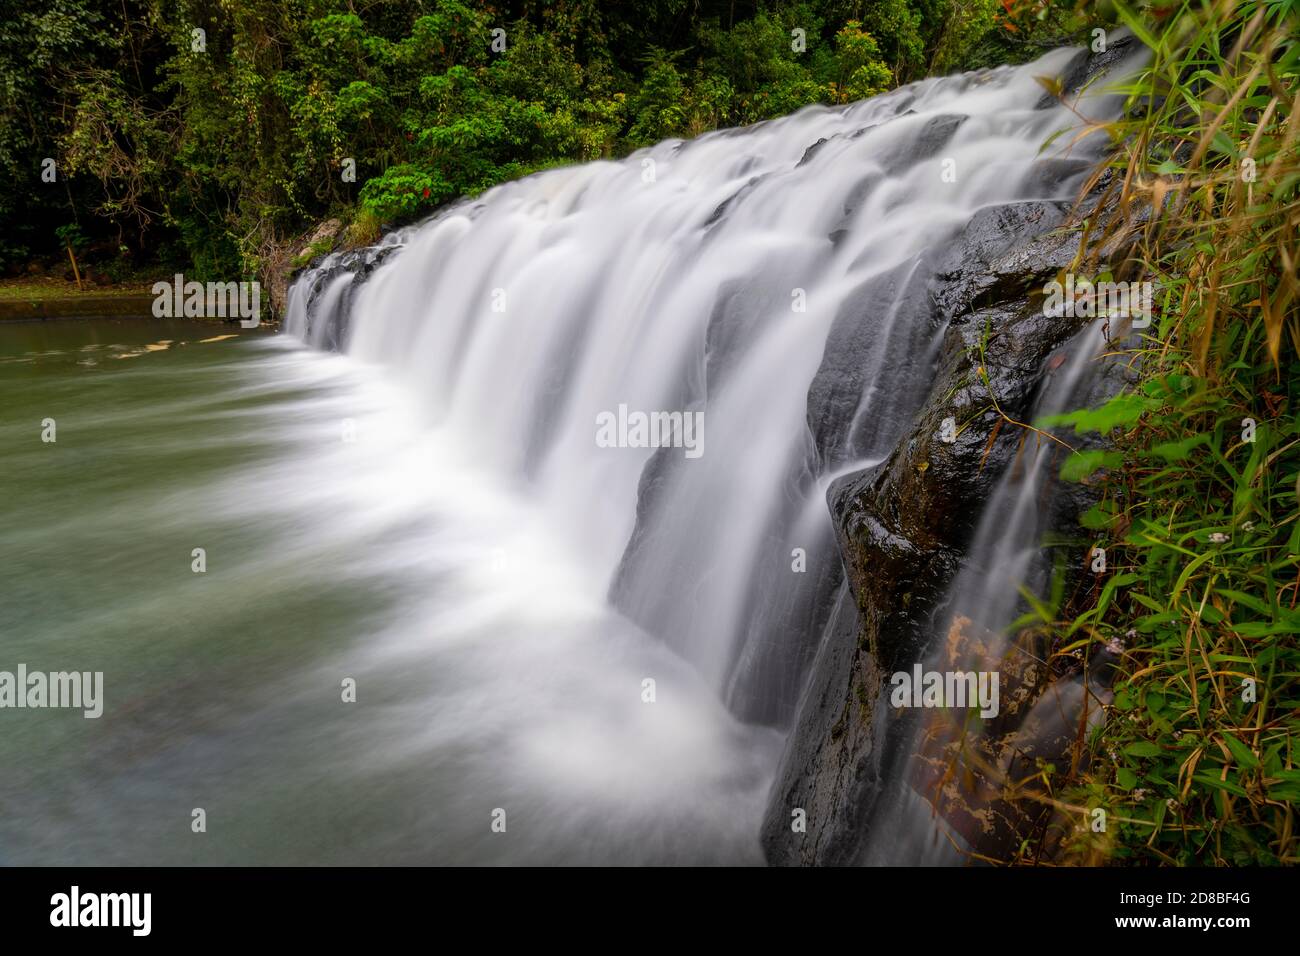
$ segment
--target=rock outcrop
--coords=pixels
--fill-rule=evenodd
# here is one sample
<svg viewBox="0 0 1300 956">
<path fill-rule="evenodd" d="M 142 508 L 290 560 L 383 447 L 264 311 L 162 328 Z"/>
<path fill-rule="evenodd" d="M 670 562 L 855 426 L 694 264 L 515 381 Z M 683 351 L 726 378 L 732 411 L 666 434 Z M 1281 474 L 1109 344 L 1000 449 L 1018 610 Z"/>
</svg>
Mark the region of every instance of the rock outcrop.
<svg viewBox="0 0 1300 956">
<path fill-rule="evenodd" d="M 880 465 L 838 478 L 827 495 L 844 562 L 846 581 L 816 656 L 772 793 L 762 835 L 767 858 L 773 864 L 854 864 L 866 859 L 886 782 L 907 774 L 937 786 L 932 803 L 969 845 L 999 852 L 1031 826 L 1042 826 L 1042 815 L 1002 800 L 993 781 L 975 780 L 960 800 L 938 779 L 948 758 L 941 737 L 929 753 L 915 753 L 917 718 L 904 719 L 888 705 L 887 676 L 921 661 L 942 637 L 941 602 L 958 573 L 986 502 L 1009 469 L 1019 467 L 1039 394 L 1065 357 L 1064 348 L 1089 320 L 1044 314 L 1043 285 L 1070 267 L 1080 246 L 1082 217 L 1106 214 L 1097 191 L 1074 217 L 1065 203 L 1023 202 L 980 209 L 906 300 L 915 303 L 905 320 L 944 331 L 923 398 L 893 403 L 873 439 L 888 446 Z M 1018 761 L 1065 758 L 1079 728 L 1045 720 L 1053 702 L 1062 713 L 1078 714 L 1086 698 L 1092 705 L 1086 720 L 1096 721 L 1105 687 L 1067 670 L 1018 666 L 1004 658 L 1000 665 L 1015 692 L 1007 709 L 977 744 L 985 761 Z M 821 428 L 823 413 L 859 388 L 855 334 L 878 320 L 865 312 L 837 323 L 828 343 L 829 377 L 820 375 L 809 395 L 809 425 L 826 465 L 868 456 L 872 448 Z M 1088 502 L 1087 489 L 1050 482 L 1043 506 L 1057 532 L 1078 532 L 1077 515 Z M 1088 376 L 1080 403 L 1099 402 L 1121 386 L 1125 370 L 1108 366 Z M 1122 41 L 1110 56 L 1081 58 L 1066 87 L 1076 89 L 1124 55 Z M 1040 175 L 1081 181 L 1089 163 L 1061 160 L 1043 164 Z M 1043 648 L 1011 648 L 1025 660 L 1038 659 Z M 952 638 L 982 648 L 981 634 Z M 791 825 L 800 809 L 807 831 Z M 917 281 L 914 274 L 890 281 Z"/>
</svg>

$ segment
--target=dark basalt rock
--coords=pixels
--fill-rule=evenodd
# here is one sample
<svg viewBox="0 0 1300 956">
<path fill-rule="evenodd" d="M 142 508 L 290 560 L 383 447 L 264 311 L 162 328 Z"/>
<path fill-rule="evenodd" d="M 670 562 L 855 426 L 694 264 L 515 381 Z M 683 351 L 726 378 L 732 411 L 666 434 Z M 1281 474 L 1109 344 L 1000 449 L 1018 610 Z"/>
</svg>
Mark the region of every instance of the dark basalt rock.
<svg viewBox="0 0 1300 956">
<path fill-rule="evenodd" d="M 923 314 L 907 317 L 919 326 L 943 330 L 931 370 L 918 378 L 933 383 L 906 420 L 883 427 L 874 437 L 893 452 L 879 465 L 840 477 L 826 495 L 844 559 L 847 586 L 820 646 L 772 794 L 762 838 L 770 863 L 843 864 L 861 861 L 883 781 L 908 767 L 907 740 L 882 691 L 887 674 L 918 662 L 936 630 L 939 605 L 960 567 L 985 502 L 1018 457 L 1028 422 L 1041 389 L 1063 357 L 1059 350 L 1090 320 L 1044 316 L 1041 286 L 1071 262 L 1081 237 L 1077 228 L 1065 226 L 1067 207 L 1061 203 L 1025 202 L 980 209 L 960 235 L 910 275 L 924 274 Z M 825 461 L 832 463 L 863 454 L 863 445 L 844 447 L 844 418 L 874 326 L 871 302 L 898 300 L 890 289 L 865 289 L 857 316 L 845 315 L 832 331 L 827 357 L 809 396 L 809 425 Z M 1051 488 L 1049 511 L 1056 529 L 1077 528 L 1077 515 L 1091 501 L 1086 487 Z M 1088 402 L 1100 401 L 1119 387 L 1123 373 L 1110 370 L 1093 379 Z M 1039 680 L 1028 699 L 1050 693 L 1073 700 L 1071 684 Z M 1003 841 L 1015 836 L 1016 808 L 1001 807 L 996 836 Z M 806 811 L 807 833 L 792 832 L 791 813 L 797 808 Z M 1061 743 L 1033 738 L 1024 746 L 1046 753 Z M 947 418 L 957 423 L 956 441 L 940 438 Z"/>
<path fill-rule="evenodd" d="M 819 369 L 810 386 L 807 401 L 807 421 L 824 471 L 834 471 L 853 460 L 884 455 L 908 424 L 929 379 L 931 342 L 934 336 L 929 288 L 933 274 L 924 262 L 916 258 L 871 279 L 850 294 L 830 330 Z M 896 330 L 890 335 L 884 331 L 889 325 Z"/>
<path fill-rule="evenodd" d="M 882 784 L 883 744 L 875 729 L 884 718 L 881 699 L 862 690 L 878 686 L 881 676 L 871 656 L 858 653 L 857 640 L 860 626 L 853 596 L 847 587 L 842 587 L 824 640 L 813 663 L 810 680 L 776 780 L 763 829 L 763 844 L 770 864 L 846 864 L 854 861 L 859 848 L 852 836 L 864 834 L 875 794 Z M 807 832 L 793 832 L 792 815 L 796 809 L 806 812 Z"/>
<path fill-rule="evenodd" d="M 887 671 L 916 659 L 921 649 L 914 641 L 928 635 L 927 618 L 934 601 L 951 578 L 978 519 L 980 508 L 1020 448 L 1024 430 L 1006 422 L 993 407 L 993 400 L 1013 420 L 1030 419 L 1040 371 L 1049 355 L 1080 328 L 1079 320 L 1046 322 L 1038 309 L 1022 298 L 966 314 L 945 336 L 943 358 L 934 385 L 912 432 L 882 467 L 843 478 L 832 487 L 828 497 L 845 552 L 848 575 L 863 614 L 866 648 Z M 959 430 L 954 442 L 944 442 L 940 436 L 949 417 Z"/>
<path fill-rule="evenodd" d="M 796 168 L 806 165 L 823 145 L 828 141 L 828 137 L 822 137 L 806 149 L 800 160 L 796 165 Z"/>
<path fill-rule="evenodd" d="M 1062 95 L 1077 96 L 1089 82 L 1112 71 L 1134 53 L 1137 41 L 1128 30 L 1117 30 L 1109 32 L 1105 51 L 1096 54 L 1089 49 L 1080 49 L 1065 70 L 1062 79 Z M 1054 98 L 1048 93 L 1039 105 L 1048 105 Z"/>
<path fill-rule="evenodd" d="M 1042 285 L 1070 263 L 1079 240 L 1077 231 L 1052 232 L 1066 220 L 1067 203 L 1028 201 L 978 209 L 959 236 L 868 281 L 850 295 L 829 332 L 822 363 L 809 389 L 807 420 L 824 470 L 836 470 L 847 462 L 886 454 L 910 425 L 937 366 L 936 338 L 945 328 L 971 321 L 986 304 L 1041 298 Z M 1037 328 L 1008 328 L 1007 334 L 1035 337 Z M 1006 323 L 1002 317 L 993 313 L 982 319 L 1001 329 Z M 881 334 L 885 324 L 908 330 L 908 335 Z"/>
<path fill-rule="evenodd" d="M 1069 203 L 1025 201 L 980 209 L 954 239 L 864 286 L 833 324 L 821 367 L 809 391 L 808 420 L 823 468 L 892 451 L 880 465 L 839 478 L 827 494 L 847 577 L 816 657 L 774 788 L 762 838 L 772 863 L 841 864 L 860 861 L 882 781 L 902 760 L 903 733 L 889 733 L 891 715 L 881 689 L 887 674 L 916 660 L 936 625 L 936 609 L 957 572 L 984 503 L 1018 452 L 1022 434 L 991 408 L 991 396 L 1010 417 L 1027 420 L 1053 354 L 1088 320 L 1044 317 L 1041 286 L 1072 262 L 1080 237 L 1077 228 L 1066 228 Z M 872 310 L 879 301 L 908 312 L 896 318 L 917 332 L 902 350 L 875 365 L 882 316 Z M 1053 497 L 1053 514 L 1064 528 L 1087 505 L 1085 488 Z M 890 400 L 875 405 L 864 423 L 854 428 L 864 388 L 883 381 Z M 962 426 L 954 443 L 940 440 L 945 418 Z M 807 833 L 797 834 L 790 826 L 795 807 L 807 814 Z M 1073 162 L 1043 175 L 1080 176 Z M 905 394 L 907 382 L 933 383 L 919 394 Z M 1098 395 L 1117 387 L 1114 381 L 1098 380 Z"/>
<path fill-rule="evenodd" d="M 743 186 L 717 206 L 703 225 L 703 228 L 707 230 L 721 222 L 730 208 L 743 197 L 753 190 L 755 186 L 766 177 L 761 175 L 750 178 Z"/>
<path fill-rule="evenodd" d="M 1078 245 L 1078 234 L 1072 231 L 1050 232 L 1065 222 L 1070 207 L 1068 203 L 1029 201 L 982 208 L 969 221 L 960 240 L 944 248 L 935 267 L 938 280 L 934 293 L 938 314 L 957 317 L 982 304 L 1013 301 L 1041 287 L 1070 262 Z M 1025 243 L 1023 236 L 1034 236 L 1033 240 Z"/>
<path fill-rule="evenodd" d="M 353 302 L 360 289 L 381 264 L 402 248 L 398 243 L 364 247 L 316 258 L 304 269 L 317 269 L 312 275 L 312 285 L 306 291 L 307 298 L 306 305 L 309 334 L 321 324 L 327 326 L 321 347 L 331 351 L 341 351 L 346 345 Z M 352 275 L 352 280 L 343 291 L 335 309 L 329 315 L 321 314 L 318 307 L 321 295 L 342 275 Z"/>
<path fill-rule="evenodd" d="M 966 114 L 943 114 L 928 118 L 918 140 L 906 148 L 900 147 L 895 154 L 890 157 L 885 167 L 887 171 L 892 172 L 892 164 L 898 162 L 909 168 L 916 160 L 926 158 L 934 155 L 953 138 L 959 128 L 970 119 Z"/>
<path fill-rule="evenodd" d="M 970 118 L 964 115 L 943 114 L 926 118 L 920 132 L 914 137 L 903 137 L 884 150 L 877 160 L 883 171 L 889 176 L 898 176 L 914 167 L 917 162 L 934 157 L 950 141 L 957 131 Z M 868 127 L 854 136 L 869 136 L 882 127 Z M 896 127 L 888 131 L 892 134 L 899 132 Z"/>
</svg>

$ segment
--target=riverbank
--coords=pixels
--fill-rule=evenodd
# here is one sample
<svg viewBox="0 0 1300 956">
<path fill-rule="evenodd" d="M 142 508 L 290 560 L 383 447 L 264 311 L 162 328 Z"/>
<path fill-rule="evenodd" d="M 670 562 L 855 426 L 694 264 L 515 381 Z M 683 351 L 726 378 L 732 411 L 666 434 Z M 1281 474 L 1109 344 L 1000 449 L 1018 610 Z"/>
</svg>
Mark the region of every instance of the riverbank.
<svg viewBox="0 0 1300 956">
<path fill-rule="evenodd" d="M 58 318 L 74 318 L 151 316 L 154 297 L 148 283 L 128 283 L 106 287 L 100 286 L 78 288 L 77 283 L 51 277 L 28 277 L 19 279 L 0 280 L 0 321 L 44 320 Z"/>
<path fill-rule="evenodd" d="M 0 280 L 0 322 L 15 321 L 44 321 L 60 319 L 127 318 L 153 318 L 154 295 L 151 282 L 130 282 L 109 286 L 84 286 L 80 289 L 75 282 L 52 277 L 29 277 Z M 212 318 L 214 324 L 232 321 L 224 318 Z M 271 324 L 273 320 L 263 317 L 262 324 Z"/>
</svg>

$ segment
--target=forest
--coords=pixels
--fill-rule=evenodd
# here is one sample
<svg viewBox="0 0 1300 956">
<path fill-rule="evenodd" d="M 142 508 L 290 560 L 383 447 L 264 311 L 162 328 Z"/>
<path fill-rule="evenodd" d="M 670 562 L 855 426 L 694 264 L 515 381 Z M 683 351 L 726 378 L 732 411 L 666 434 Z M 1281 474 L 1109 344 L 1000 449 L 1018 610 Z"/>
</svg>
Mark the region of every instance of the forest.
<svg viewBox="0 0 1300 956">
<path fill-rule="evenodd" d="M 494 3 L 429 0 L 52 0 L 20 7 L 0 23 L 0 173 L 15 186 L 0 197 L 0 268 L 10 273 L 68 270 L 69 252 L 107 283 L 183 269 L 197 279 L 255 277 L 271 267 L 281 246 L 326 217 L 340 217 L 352 243 L 372 242 L 384 227 L 419 220 L 449 201 L 549 166 L 618 156 L 661 140 L 783 116 L 811 103 L 845 104 L 926 76 L 1029 59 L 1080 36 L 1095 17 L 1058 4 L 960 0 L 811 0 L 807 2 L 712 0 L 552 0 Z"/>
</svg>

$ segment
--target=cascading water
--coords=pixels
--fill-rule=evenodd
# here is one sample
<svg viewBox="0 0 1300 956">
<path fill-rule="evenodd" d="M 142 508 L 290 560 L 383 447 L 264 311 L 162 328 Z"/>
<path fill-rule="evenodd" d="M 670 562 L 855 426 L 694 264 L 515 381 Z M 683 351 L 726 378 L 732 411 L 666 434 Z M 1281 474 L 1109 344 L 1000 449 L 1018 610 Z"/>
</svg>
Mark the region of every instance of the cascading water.
<svg viewBox="0 0 1300 956">
<path fill-rule="evenodd" d="M 953 581 L 935 618 L 938 626 L 923 659 L 922 670 L 975 672 L 1004 662 L 1012 643 L 1004 629 L 1027 607 L 1021 591 L 1046 596 L 1050 588 L 1051 552 L 1042 545 L 1050 527 L 1054 483 L 1067 446 L 1047 430 L 1026 434 L 1020 452 L 985 504 L 960 572 Z M 960 863 L 982 831 L 959 819 L 934 775 L 921 766 L 896 766 L 879 801 L 872 827 L 881 837 L 869 842 L 865 862 L 877 865 Z M 1110 344 L 1107 336 L 1112 330 L 1106 319 L 1096 319 L 1054 352 L 1034 403 L 1035 421 L 1092 403 L 1105 372 L 1115 373 L 1103 364 Z M 970 744 L 953 742 L 959 737 L 978 738 L 980 730 L 943 713 L 937 720 L 915 714 L 903 724 L 900 764 L 915 759 L 918 754 L 947 757 Z M 1052 686 L 1038 703 L 1039 713 L 1049 712 L 1070 731 L 1079 719 L 1081 701 L 1073 695 L 1085 682 L 1070 680 Z M 1033 719 L 1020 724 L 1016 747 L 1028 747 L 1043 730 Z M 980 810 L 978 799 L 991 799 L 986 792 L 960 811 Z M 1101 712 L 1094 706 L 1089 710 L 1094 719 Z"/>
<path fill-rule="evenodd" d="M 367 460 L 350 464 L 344 478 L 374 483 L 371 510 L 405 526 L 406 560 L 430 568 L 429 593 L 406 602 L 384 641 L 367 650 L 367 668 L 431 676 L 429 704 L 394 704 L 391 738 L 375 741 L 381 755 L 418 754 L 446 771 L 442 798 L 474 819 L 437 848 L 490 860 L 758 860 L 757 825 L 782 741 L 843 581 L 824 495 L 832 479 L 884 458 L 905 432 L 926 390 L 947 319 L 928 293 L 946 246 L 982 208 L 1030 200 L 1071 201 L 1094 155 L 1065 135 L 1042 151 L 1052 132 L 1081 125 L 1080 116 L 1045 93 L 1037 78 L 1073 70 L 1083 53 L 1062 49 L 1026 66 L 926 81 L 845 108 L 808 108 L 783 120 L 661 144 L 625 159 L 550 171 L 498 187 L 363 252 L 332 255 L 304 274 L 291 291 L 286 331 L 312 345 L 346 352 L 349 374 L 383 379 L 395 405 L 387 411 L 340 415 Z M 602 415 L 702 412 L 697 456 L 684 447 L 602 447 L 595 438 Z M 524 843 L 493 843 L 478 818 L 507 803 L 520 810 Z M 413 740 L 408 719 L 429 720 L 429 732 Z M 402 419 L 400 443 L 383 423 Z"/>
</svg>

